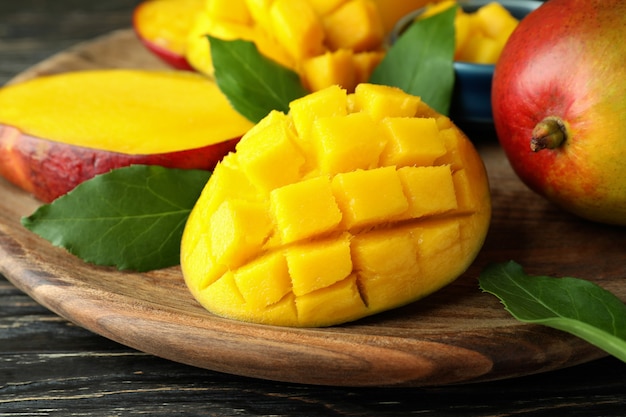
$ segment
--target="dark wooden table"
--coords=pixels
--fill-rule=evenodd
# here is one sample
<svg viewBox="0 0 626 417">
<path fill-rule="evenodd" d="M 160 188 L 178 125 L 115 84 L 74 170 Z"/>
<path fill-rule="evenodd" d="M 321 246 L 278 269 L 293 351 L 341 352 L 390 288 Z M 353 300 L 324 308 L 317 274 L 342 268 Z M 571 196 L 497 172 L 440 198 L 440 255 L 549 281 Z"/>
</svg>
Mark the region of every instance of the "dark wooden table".
<svg viewBox="0 0 626 417">
<path fill-rule="evenodd" d="M 46 416 L 50 415 L 111 416 L 149 415 L 250 416 L 390 416 L 409 415 L 432 416 L 555 416 L 626 416 L 626 365 L 610 357 L 567 369 L 513 380 L 468 385 L 422 388 L 339 388 L 281 383 L 233 376 L 190 367 L 136 351 L 80 328 L 45 309 L 0 276 L 0 416 Z M 0 0 L 0 85 L 30 66 L 72 45 L 119 28 L 129 27 L 132 9 L 140 0 Z"/>
</svg>

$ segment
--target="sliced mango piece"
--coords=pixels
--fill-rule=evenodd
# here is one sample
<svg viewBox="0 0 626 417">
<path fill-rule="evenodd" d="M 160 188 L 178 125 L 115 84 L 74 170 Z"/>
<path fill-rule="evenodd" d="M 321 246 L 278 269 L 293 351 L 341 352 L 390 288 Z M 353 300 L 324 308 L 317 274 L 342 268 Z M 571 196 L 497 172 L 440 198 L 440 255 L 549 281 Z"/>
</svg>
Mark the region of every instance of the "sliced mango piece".
<svg viewBox="0 0 626 417">
<path fill-rule="evenodd" d="M 189 217 L 182 239 L 181 264 L 185 281 L 198 301 L 212 313 L 234 319 L 281 326 L 328 326 L 351 321 L 415 301 L 450 283 L 466 270 L 481 248 L 489 224 L 491 208 L 488 183 L 484 167 L 471 142 L 445 116 L 441 116 L 417 99 L 393 87 L 360 85 L 350 94 L 334 85 L 291 102 L 289 114 L 274 112 L 254 126 L 217 168 Z M 392 148 L 394 157 L 380 158 L 383 150 Z M 287 169 L 273 169 L 280 159 L 287 164 Z M 240 191 L 220 190 L 242 183 Z M 400 138 L 397 145 L 389 146 L 393 134 Z M 270 170 L 269 180 L 258 180 Z M 288 165 L 296 159 L 298 170 Z M 413 131 L 416 145 L 409 141 Z"/>
<path fill-rule="evenodd" d="M 134 155 L 143 154 L 159 154 L 203 147 L 241 136 L 252 127 L 251 123 L 233 109 L 215 83 L 196 73 L 181 71 L 156 71 L 121 69 L 105 69 L 72 72 L 40 77 L 0 89 L 0 123 L 16 127 L 24 133 L 61 143 Z"/>
</svg>

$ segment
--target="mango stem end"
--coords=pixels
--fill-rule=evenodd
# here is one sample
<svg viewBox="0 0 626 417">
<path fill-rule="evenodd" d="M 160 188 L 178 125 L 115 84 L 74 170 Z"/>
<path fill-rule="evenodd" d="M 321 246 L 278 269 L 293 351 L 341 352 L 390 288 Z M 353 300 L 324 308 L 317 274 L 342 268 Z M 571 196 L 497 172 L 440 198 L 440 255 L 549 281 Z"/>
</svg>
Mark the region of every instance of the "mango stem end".
<svg viewBox="0 0 626 417">
<path fill-rule="evenodd" d="M 536 152 L 545 149 L 554 149 L 562 145 L 567 138 L 567 129 L 565 123 L 561 118 L 554 116 L 550 116 L 545 118 L 534 127 L 530 144 L 531 151 Z"/>
</svg>

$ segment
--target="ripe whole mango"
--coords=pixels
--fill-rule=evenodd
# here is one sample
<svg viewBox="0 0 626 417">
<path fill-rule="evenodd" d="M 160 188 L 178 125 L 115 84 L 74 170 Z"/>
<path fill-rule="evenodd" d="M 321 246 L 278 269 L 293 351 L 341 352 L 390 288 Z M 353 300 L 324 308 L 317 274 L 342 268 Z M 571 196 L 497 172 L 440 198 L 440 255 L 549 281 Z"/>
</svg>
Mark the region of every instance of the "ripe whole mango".
<svg viewBox="0 0 626 417">
<path fill-rule="evenodd" d="M 188 219 L 182 239 L 181 264 L 186 283 L 197 300 L 208 310 L 223 317 L 265 324 L 308 327 L 336 325 L 406 304 L 432 293 L 451 282 L 466 270 L 482 246 L 489 225 L 491 208 L 488 182 L 483 163 L 470 141 L 444 116 L 438 114 L 416 97 L 387 86 L 360 84 L 352 95 L 335 85 L 291 102 L 289 114 L 274 111 L 245 134 L 235 149 L 218 164 Z"/>
<path fill-rule="evenodd" d="M 586 219 L 605 223 L 626 225 L 626 141 L 623 133 L 626 129 L 626 50 L 623 39 L 626 22 L 626 2 L 619 0 L 550 0 L 522 20 L 510 38 L 495 69 L 492 93 L 493 116 L 498 137 L 514 170 L 529 187 L 562 208 Z"/>
</svg>

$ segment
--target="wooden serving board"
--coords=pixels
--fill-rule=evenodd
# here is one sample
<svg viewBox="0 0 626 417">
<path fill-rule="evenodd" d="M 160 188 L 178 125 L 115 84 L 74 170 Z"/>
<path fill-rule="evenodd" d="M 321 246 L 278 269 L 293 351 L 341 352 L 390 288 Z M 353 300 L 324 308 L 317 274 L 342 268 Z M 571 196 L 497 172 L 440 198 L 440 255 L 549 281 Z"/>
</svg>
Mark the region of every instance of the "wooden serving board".
<svg viewBox="0 0 626 417">
<path fill-rule="evenodd" d="M 494 139 L 484 140 L 473 138 L 486 163 L 493 192 L 493 221 L 485 246 L 475 263 L 454 283 L 428 298 L 405 307 L 345 325 L 322 329 L 292 329 L 242 323 L 213 316 L 198 305 L 186 289 L 179 268 L 173 268 L 140 274 L 89 265 L 57 248 L 21 227 L 20 217 L 31 213 L 40 203 L 6 182 L 0 180 L 0 270 L 14 284 L 44 306 L 82 327 L 130 347 L 178 362 L 232 374 L 299 383 L 345 386 L 427 386 L 484 381 L 515 377 L 567 367 L 602 357 L 604 353 L 575 337 L 546 327 L 522 324 L 510 317 L 496 298 L 479 290 L 477 279 L 482 268 L 491 262 L 518 261 L 530 274 L 579 277 L 594 281 L 626 300 L 626 229 L 589 223 L 562 212 L 525 188 L 513 173 Z M 124 30 L 76 47 L 45 61 L 16 78 L 15 82 L 39 75 L 71 70 L 108 67 L 166 68 L 145 50 L 129 30 Z"/>
</svg>

